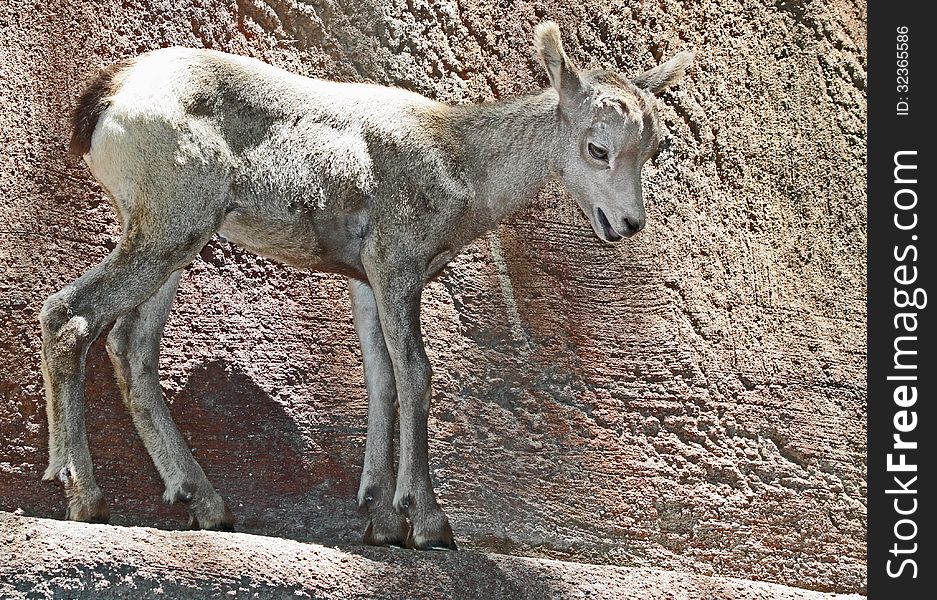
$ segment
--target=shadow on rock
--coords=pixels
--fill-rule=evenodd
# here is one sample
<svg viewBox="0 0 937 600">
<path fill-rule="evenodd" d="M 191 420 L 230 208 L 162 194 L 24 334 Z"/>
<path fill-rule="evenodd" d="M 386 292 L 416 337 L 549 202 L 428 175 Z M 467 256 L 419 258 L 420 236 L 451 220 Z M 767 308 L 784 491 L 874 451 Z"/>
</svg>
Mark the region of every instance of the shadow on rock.
<svg viewBox="0 0 937 600">
<path fill-rule="evenodd" d="M 209 478 L 222 495 L 237 518 L 237 531 L 278 536 L 305 541 L 336 543 L 358 540 L 361 524 L 355 510 L 358 443 L 357 436 L 301 428 L 289 411 L 288 403 L 273 398 L 245 373 L 223 359 L 202 364 L 191 372 L 184 388 L 173 397 L 172 414 Z"/>
<path fill-rule="evenodd" d="M 424 581 L 414 588 L 414 597 L 469 599 L 485 598 L 493 600 L 504 599 L 516 600 L 549 598 L 558 600 L 575 596 L 572 589 L 557 573 L 546 568 L 542 562 L 513 557 L 469 551 L 427 551 L 423 552 L 397 548 L 382 548 L 366 546 L 342 547 L 345 552 L 358 555 L 383 565 L 389 571 L 417 573 L 433 573 L 433 586 Z M 373 591 L 376 597 L 380 597 L 381 588 L 377 579 Z"/>
</svg>

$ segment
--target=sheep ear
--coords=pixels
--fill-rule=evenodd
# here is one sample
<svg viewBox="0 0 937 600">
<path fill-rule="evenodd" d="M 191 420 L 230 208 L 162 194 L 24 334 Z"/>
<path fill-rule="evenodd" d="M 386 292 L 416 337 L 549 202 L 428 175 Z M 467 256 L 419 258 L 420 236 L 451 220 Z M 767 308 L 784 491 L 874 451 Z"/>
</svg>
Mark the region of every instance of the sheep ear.
<svg viewBox="0 0 937 600">
<path fill-rule="evenodd" d="M 689 51 L 679 53 L 667 61 L 639 75 L 632 80 L 635 85 L 652 93 L 657 94 L 678 83 L 683 77 L 687 68 L 692 64 L 695 54 Z"/>
<path fill-rule="evenodd" d="M 546 21 L 537 26 L 534 32 L 534 45 L 537 51 L 539 58 L 547 73 L 551 84 L 559 94 L 561 104 L 566 104 L 573 100 L 581 93 L 582 85 L 577 68 L 566 54 L 563 48 L 559 28 L 554 21 Z"/>
</svg>

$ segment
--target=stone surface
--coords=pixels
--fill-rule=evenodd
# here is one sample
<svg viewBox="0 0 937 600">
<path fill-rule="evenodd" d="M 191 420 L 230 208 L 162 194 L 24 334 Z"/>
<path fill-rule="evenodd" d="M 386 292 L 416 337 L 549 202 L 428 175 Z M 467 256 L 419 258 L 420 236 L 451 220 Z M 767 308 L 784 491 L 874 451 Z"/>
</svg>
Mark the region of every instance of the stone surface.
<svg viewBox="0 0 937 600">
<path fill-rule="evenodd" d="M 568 598 L 652 600 L 859 600 L 864 597 L 807 591 L 774 584 L 640 568 L 584 564 L 474 552 L 414 552 L 357 545 L 333 547 L 253 535 L 206 532 L 168 532 L 145 528 L 126 528 L 35 519 L 0 513 L 0 596 L 9 600 L 21 598 L 61 598 L 99 600 L 111 598 L 236 598 L 350 600 L 370 598 L 525 600 Z"/>
<path fill-rule="evenodd" d="M 67 156 L 68 114 L 84 79 L 120 57 L 171 44 L 211 47 L 257 57 L 306 75 L 398 85 L 450 102 L 497 100 L 547 85 L 529 44 L 533 25 L 548 17 L 559 21 L 569 55 L 583 66 L 606 66 L 634 75 L 683 48 L 698 52 L 688 79 L 659 103 L 671 136 L 659 156 L 644 168 L 649 228 L 630 243 L 613 248 L 600 244 L 574 203 L 555 185 L 512 221 L 470 246 L 424 294 L 423 323 L 435 372 L 430 453 L 434 480 L 462 547 L 474 550 L 753 579 L 824 591 L 861 592 L 865 589 L 865 3 L 861 1 L 527 2 L 208 0 L 104 0 L 99 2 L 7 0 L 0 7 L 0 318 L 0 509 L 60 518 L 65 503 L 58 489 L 39 480 L 47 456 L 37 317 L 43 299 L 103 258 L 120 234 L 108 202 L 81 164 Z M 168 327 L 160 366 L 171 410 L 210 478 L 236 512 L 240 531 L 332 544 L 357 541 L 363 526 L 353 506 L 365 434 L 365 395 L 345 284 L 340 278 L 277 266 L 216 240 L 187 271 Z M 101 339 L 90 351 L 86 411 L 96 472 L 117 523 L 177 528 L 185 525 L 184 509 L 160 503 L 162 486 L 121 404 Z M 364 557 L 373 573 L 394 573 L 396 560 Z M 139 542 L 197 538 L 138 530 Z"/>
</svg>

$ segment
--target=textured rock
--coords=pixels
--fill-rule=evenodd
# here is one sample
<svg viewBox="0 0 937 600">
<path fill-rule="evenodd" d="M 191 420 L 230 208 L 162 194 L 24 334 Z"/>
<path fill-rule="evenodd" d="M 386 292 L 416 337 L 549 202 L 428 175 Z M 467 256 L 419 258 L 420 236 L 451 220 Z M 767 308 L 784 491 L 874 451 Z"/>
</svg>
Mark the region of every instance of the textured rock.
<svg viewBox="0 0 937 600">
<path fill-rule="evenodd" d="M 349 600 L 368 598 L 530 600 L 546 598 L 728 600 L 860 600 L 861 596 L 813 592 L 779 585 L 662 571 L 648 568 L 611 567 L 474 552 L 414 552 L 358 546 L 332 547 L 251 535 L 204 532 L 166 532 L 145 528 L 123 528 L 26 518 L 0 513 L 0 596 L 6 599 L 67 597 L 71 599 L 142 598 L 239 598 Z"/>
<path fill-rule="evenodd" d="M 697 61 L 686 82 L 660 101 L 671 139 L 644 171 L 649 227 L 631 243 L 614 248 L 601 245 L 572 201 L 553 185 L 511 223 L 471 245 L 424 295 L 424 326 L 435 371 L 435 396 L 430 425 L 432 474 L 463 548 L 754 579 L 820 590 L 861 593 L 865 587 L 865 3 L 860 1 L 511 3 L 374 0 L 367 2 L 231 0 L 56 2 L 9 0 L 0 9 L 0 274 L 0 509 L 60 517 L 64 503 L 59 490 L 38 480 L 47 457 L 37 317 L 43 299 L 104 257 L 120 234 L 108 203 L 83 167 L 66 155 L 68 113 L 85 78 L 120 57 L 171 44 L 204 46 L 250 55 L 307 75 L 399 85 L 450 102 L 495 100 L 546 85 L 529 43 L 533 25 L 548 17 L 560 22 L 569 55 L 583 66 L 604 66 L 635 74 L 680 49 L 696 49 Z M 344 282 L 336 276 L 298 272 L 213 240 L 187 271 L 166 334 L 161 366 L 170 407 L 210 478 L 239 517 L 239 530 L 323 543 L 357 540 L 362 526 L 352 503 L 364 449 L 365 395 Z M 161 484 L 122 407 L 101 339 L 89 352 L 87 416 L 98 480 L 110 500 L 114 523 L 183 527 L 184 510 L 160 504 Z"/>
</svg>

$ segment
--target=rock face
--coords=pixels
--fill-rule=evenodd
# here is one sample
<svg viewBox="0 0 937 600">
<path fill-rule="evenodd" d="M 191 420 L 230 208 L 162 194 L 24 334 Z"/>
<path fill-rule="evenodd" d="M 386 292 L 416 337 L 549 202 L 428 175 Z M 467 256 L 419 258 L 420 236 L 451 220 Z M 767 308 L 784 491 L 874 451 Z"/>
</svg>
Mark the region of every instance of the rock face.
<svg viewBox="0 0 937 600">
<path fill-rule="evenodd" d="M 683 84 L 659 101 L 670 139 L 644 172 L 649 227 L 631 243 L 611 248 L 598 241 L 575 205 L 558 186 L 550 186 L 517 218 L 468 247 L 423 297 L 423 325 L 435 372 L 430 459 L 437 492 L 464 549 L 745 578 L 825 591 L 862 592 L 865 587 L 865 3 L 844 1 L 512 3 L 374 0 L 360 3 L 272 0 L 102 1 L 0 4 L 0 270 L 0 509 L 60 518 L 65 502 L 56 487 L 39 481 L 47 455 L 37 315 L 44 299 L 99 261 L 114 245 L 120 233 L 106 198 L 82 165 L 66 155 L 69 113 L 84 79 L 121 57 L 172 44 L 209 47 L 253 56 L 306 75 L 396 85 L 448 102 L 497 100 L 547 85 L 529 42 L 534 24 L 551 17 L 561 25 L 568 54 L 583 67 L 605 66 L 633 75 L 684 48 L 697 51 L 696 64 Z M 160 365 L 170 408 L 209 477 L 238 516 L 238 530 L 322 543 L 357 541 L 362 525 L 354 506 L 366 425 L 365 389 L 343 279 L 275 265 L 215 239 L 187 270 L 168 326 Z M 180 528 L 186 523 L 183 509 L 161 504 L 162 485 L 120 401 L 102 338 L 90 350 L 86 413 L 98 480 L 108 497 L 115 523 Z"/>
</svg>

